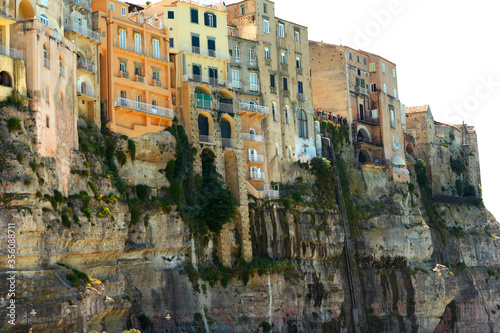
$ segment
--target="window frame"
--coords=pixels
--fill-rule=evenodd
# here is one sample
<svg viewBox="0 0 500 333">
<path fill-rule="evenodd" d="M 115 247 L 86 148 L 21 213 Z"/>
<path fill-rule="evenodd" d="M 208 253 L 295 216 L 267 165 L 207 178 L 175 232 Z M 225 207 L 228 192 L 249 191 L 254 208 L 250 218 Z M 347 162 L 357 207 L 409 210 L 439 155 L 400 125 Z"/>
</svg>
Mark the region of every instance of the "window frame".
<svg viewBox="0 0 500 333">
<path fill-rule="evenodd" d="M 278 24 L 278 36 L 281 38 L 285 38 L 285 28 L 284 23 L 280 22 Z"/>
<path fill-rule="evenodd" d="M 308 138 L 308 121 L 306 112 L 302 109 L 300 109 L 299 112 L 298 120 L 299 126 L 299 137 L 302 138 Z"/>
<path fill-rule="evenodd" d="M 270 34 L 270 29 L 269 20 L 267 19 L 263 19 L 263 27 L 264 33 L 269 34 Z"/>
<path fill-rule="evenodd" d="M 123 7 L 122 5 L 121 10 L 121 14 L 122 16 L 126 16 L 126 7 Z"/>
</svg>

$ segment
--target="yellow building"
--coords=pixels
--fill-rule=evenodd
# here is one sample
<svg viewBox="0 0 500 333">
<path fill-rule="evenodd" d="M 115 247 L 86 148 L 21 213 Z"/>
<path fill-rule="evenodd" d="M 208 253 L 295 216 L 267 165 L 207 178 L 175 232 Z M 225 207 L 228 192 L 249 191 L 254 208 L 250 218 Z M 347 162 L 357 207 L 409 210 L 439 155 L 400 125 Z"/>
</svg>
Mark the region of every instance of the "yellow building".
<svg viewBox="0 0 500 333">
<path fill-rule="evenodd" d="M 101 99 L 106 108 L 104 112 L 109 120 L 106 125 L 109 129 L 132 137 L 148 133 L 158 132 L 170 126 L 175 115 L 171 89 L 172 76 L 174 72 L 174 66 L 169 59 L 168 35 L 162 21 L 155 17 L 148 17 L 136 12 L 129 13 L 129 4 L 114 0 L 96 0 L 92 2 L 93 10 L 98 12 L 98 26 L 103 35 L 99 49 L 101 86 Z"/>
<path fill-rule="evenodd" d="M 0 11 L 0 100 L 3 100 L 15 91 L 22 95 L 26 95 L 26 75 L 22 51 L 11 47 L 10 34 L 11 27 L 16 21 L 14 8 L 10 6 L 8 1 L 6 1 Z M 13 0 L 11 3 L 14 4 Z"/>
</svg>

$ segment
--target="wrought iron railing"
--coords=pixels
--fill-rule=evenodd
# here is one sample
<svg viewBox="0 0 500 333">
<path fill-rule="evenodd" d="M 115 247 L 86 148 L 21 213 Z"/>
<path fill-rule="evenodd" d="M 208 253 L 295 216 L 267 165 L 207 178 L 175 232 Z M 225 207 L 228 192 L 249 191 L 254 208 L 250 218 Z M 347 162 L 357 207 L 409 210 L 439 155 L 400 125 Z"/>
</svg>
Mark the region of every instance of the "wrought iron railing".
<svg viewBox="0 0 500 333">
<path fill-rule="evenodd" d="M 154 115 L 173 119 L 175 115 L 172 109 L 167 108 L 145 103 L 127 99 L 119 97 L 114 98 L 115 107 L 121 107 Z"/>
</svg>

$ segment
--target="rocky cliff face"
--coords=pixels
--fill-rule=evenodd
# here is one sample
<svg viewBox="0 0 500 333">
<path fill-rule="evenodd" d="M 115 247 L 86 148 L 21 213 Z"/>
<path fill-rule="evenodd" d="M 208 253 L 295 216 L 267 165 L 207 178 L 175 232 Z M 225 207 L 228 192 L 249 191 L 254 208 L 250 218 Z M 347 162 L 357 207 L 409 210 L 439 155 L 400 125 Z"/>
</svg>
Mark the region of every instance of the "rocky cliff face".
<svg viewBox="0 0 500 333">
<path fill-rule="evenodd" d="M 249 278 L 232 269 L 224 286 L 206 273 L 193 274 L 186 268 L 196 255 L 190 230 L 174 203 L 155 199 L 165 197 L 170 185 L 165 174 L 168 162 L 174 158 L 176 141 L 169 132 L 141 136 L 131 145 L 126 137 L 101 135 L 97 129 L 83 122 L 79 124 L 81 150 L 72 154 L 69 192 L 64 193 L 57 160 L 38 157 L 33 148 L 33 124 L 29 113 L 5 107 L 0 122 L 0 178 L 2 186 L 0 197 L 1 243 L 7 245 L 9 223 L 15 225 L 17 250 L 15 268 L 7 267 L 7 247 L 3 244 L 0 252 L 0 331 L 15 332 L 25 329 L 27 300 L 35 306 L 38 315 L 30 320 L 36 332 L 81 332 L 93 329 L 119 332 L 130 326 L 153 332 L 161 331 L 178 332 L 196 331 L 241 332 L 265 330 L 269 322 L 276 332 L 325 332 L 348 331 L 412 332 L 500 332 L 500 274 L 499 225 L 485 208 L 468 205 L 436 204 L 436 209 L 447 225 L 436 228 L 428 217 L 419 189 L 409 191 L 408 186 L 394 182 L 386 170 L 361 168 L 345 155 L 352 200 L 357 210 L 356 224 L 346 233 L 336 196 L 328 197 L 329 204 L 318 205 L 314 185 L 297 183 L 281 192 L 292 198 L 270 201 L 249 200 L 253 255 L 274 260 L 266 269 L 261 262 Z M 17 317 L 15 327 L 7 323 L 7 270 L 16 275 Z M 21 129 L 8 130 L 6 121 L 11 118 L 21 119 Z M 213 262 L 209 256 L 216 245 L 211 239 L 206 246 L 204 264 Z M 351 282 L 347 273 L 346 248 L 350 257 Z M 128 199 L 120 194 L 124 188 L 132 188 Z M 352 314 L 353 296 L 356 308 L 354 320 Z M 136 185 L 148 185 L 140 190 Z"/>
</svg>

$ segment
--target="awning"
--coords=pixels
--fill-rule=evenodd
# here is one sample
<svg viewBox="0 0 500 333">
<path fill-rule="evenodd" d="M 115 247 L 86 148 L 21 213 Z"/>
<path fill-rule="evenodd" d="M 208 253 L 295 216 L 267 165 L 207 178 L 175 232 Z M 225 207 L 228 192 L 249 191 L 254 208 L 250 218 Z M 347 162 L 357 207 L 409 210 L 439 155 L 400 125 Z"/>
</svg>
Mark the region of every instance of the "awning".
<svg viewBox="0 0 500 333">
<path fill-rule="evenodd" d="M 396 167 L 406 167 L 406 163 L 405 162 L 401 157 L 397 156 L 396 156 L 392 158 L 392 165 Z"/>
</svg>

